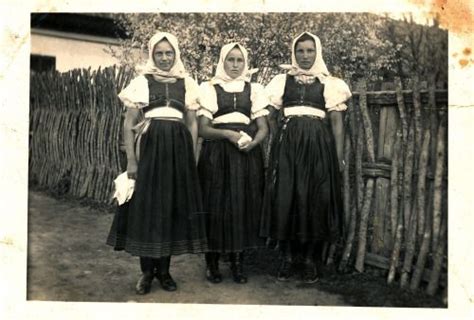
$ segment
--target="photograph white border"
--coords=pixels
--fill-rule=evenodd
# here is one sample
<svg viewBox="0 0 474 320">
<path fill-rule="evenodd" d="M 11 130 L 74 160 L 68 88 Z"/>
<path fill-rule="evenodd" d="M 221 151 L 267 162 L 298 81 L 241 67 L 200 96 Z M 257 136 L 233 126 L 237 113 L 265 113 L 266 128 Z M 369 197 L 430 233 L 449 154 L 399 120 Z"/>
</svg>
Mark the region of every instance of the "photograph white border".
<svg viewBox="0 0 474 320">
<path fill-rule="evenodd" d="M 474 83 L 474 59 L 464 68 L 454 55 L 474 46 L 472 27 L 472 8 L 467 7 L 471 13 L 471 25 L 463 28 L 452 14 L 455 5 L 470 1 L 450 0 L 443 12 L 451 19 L 444 22 L 449 31 L 449 149 L 448 153 L 449 237 L 448 245 L 449 263 L 448 309 L 321 307 L 174 304 L 41 302 L 26 300 L 28 166 L 29 61 L 30 47 L 30 12 L 182 12 L 184 1 L 142 0 L 138 4 L 123 0 L 49 1 L 42 0 L 28 1 L 2 0 L 0 4 L 1 45 L 0 74 L 0 199 L 3 207 L 0 212 L 0 318 L 5 319 L 126 319 L 164 318 L 169 319 L 309 319 L 317 317 L 336 319 L 358 318 L 371 319 L 389 319 L 412 318 L 422 319 L 467 318 L 473 315 L 473 242 L 470 234 L 473 223 L 472 189 L 474 152 L 471 127 L 474 122 L 474 95 L 469 84 Z M 187 12 L 296 12 L 375 12 L 415 12 L 421 19 L 436 1 L 414 0 L 410 1 L 376 0 L 351 1 L 341 0 L 320 4 L 315 1 L 285 0 L 264 1 L 252 0 L 234 1 L 201 0 L 186 3 Z"/>
</svg>

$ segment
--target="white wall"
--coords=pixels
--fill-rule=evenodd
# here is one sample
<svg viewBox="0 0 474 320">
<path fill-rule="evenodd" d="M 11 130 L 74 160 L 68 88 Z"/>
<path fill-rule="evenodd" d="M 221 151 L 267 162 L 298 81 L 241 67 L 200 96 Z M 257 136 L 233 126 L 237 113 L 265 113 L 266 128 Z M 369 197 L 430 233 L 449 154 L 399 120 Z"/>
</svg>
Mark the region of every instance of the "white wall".
<svg viewBox="0 0 474 320">
<path fill-rule="evenodd" d="M 109 48 L 109 44 L 82 40 L 78 39 L 69 39 L 52 35 L 39 34 L 32 32 L 31 37 L 31 54 L 54 56 L 56 59 L 56 69 L 61 72 L 64 72 L 76 68 L 89 68 L 96 69 L 100 66 L 103 67 L 110 66 L 114 64 L 119 64 L 119 61 L 103 50 Z"/>
</svg>

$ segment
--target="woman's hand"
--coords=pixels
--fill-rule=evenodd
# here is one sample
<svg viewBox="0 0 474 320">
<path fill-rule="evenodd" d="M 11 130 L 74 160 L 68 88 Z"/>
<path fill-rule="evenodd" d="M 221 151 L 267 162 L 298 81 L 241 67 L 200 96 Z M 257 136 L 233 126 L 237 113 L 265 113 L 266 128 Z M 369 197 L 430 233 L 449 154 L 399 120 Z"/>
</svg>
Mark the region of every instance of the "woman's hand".
<svg viewBox="0 0 474 320">
<path fill-rule="evenodd" d="M 255 141 L 251 141 L 245 144 L 240 147 L 239 146 L 240 151 L 247 152 L 247 153 L 251 151 L 256 145 L 257 147 L 257 143 L 253 142 Z"/>
<path fill-rule="evenodd" d="M 136 180 L 137 178 L 137 173 L 138 167 L 136 161 L 129 161 L 127 164 L 127 174 L 129 179 L 133 179 Z"/>
<path fill-rule="evenodd" d="M 238 142 L 241 137 L 241 134 L 237 132 L 230 130 L 228 130 L 228 132 L 226 134 L 228 140 L 236 146 L 238 147 Z"/>
<path fill-rule="evenodd" d="M 254 139 L 244 146 L 242 146 L 241 151 L 247 152 L 251 151 L 254 147 L 258 146 L 268 134 L 268 126 L 266 117 L 260 117 L 255 120 L 258 128 L 257 132 L 253 138 Z"/>
</svg>

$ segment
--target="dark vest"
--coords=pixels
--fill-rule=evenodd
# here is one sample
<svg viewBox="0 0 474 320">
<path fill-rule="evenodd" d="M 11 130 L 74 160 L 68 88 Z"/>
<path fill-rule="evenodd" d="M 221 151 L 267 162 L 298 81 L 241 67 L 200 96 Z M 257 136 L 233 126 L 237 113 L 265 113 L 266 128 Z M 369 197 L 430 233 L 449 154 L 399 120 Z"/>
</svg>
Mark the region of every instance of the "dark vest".
<svg viewBox="0 0 474 320">
<path fill-rule="evenodd" d="M 297 83 L 294 76 L 288 75 L 287 74 L 283 98 L 282 99 L 283 103 L 283 107 L 300 106 L 309 106 L 323 110 L 325 110 L 325 101 L 323 93 L 324 91 L 324 86 L 317 77 L 312 84 L 303 84 Z"/>
<path fill-rule="evenodd" d="M 154 80 L 152 75 L 145 75 L 148 81 L 149 97 L 149 105 L 144 108 L 144 112 L 152 109 L 158 107 L 166 107 L 166 106 L 174 108 L 184 113 L 185 111 L 185 96 L 186 92 L 184 79 L 179 79 L 174 83 L 164 83 Z"/>
<path fill-rule="evenodd" d="M 250 118 L 251 110 L 252 103 L 250 98 L 251 94 L 251 86 L 249 82 L 245 82 L 244 90 L 241 92 L 230 93 L 225 91 L 220 85 L 214 85 L 215 91 L 216 91 L 218 110 L 214 115 L 214 118 L 230 113 L 235 112 L 239 112 L 245 115 Z"/>
</svg>

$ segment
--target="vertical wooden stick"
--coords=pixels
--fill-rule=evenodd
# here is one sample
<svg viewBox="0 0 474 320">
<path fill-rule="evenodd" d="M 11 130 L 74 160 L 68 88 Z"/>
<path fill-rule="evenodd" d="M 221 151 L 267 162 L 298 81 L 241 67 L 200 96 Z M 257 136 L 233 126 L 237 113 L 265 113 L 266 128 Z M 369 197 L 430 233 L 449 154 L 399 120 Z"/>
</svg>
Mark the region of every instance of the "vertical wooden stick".
<svg viewBox="0 0 474 320">
<path fill-rule="evenodd" d="M 447 238 L 446 240 L 447 224 L 447 219 L 446 215 L 442 222 L 439 236 L 439 240 L 437 244 L 438 245 L 435 251 L 433 262 L 433 267 L 428 285 L 427 290 L 428 295 L 434 295 L 438 289 L 439 283 L 439 279 L 445 254 L 446 244 Z"/>
<path fill-rule="evenodd" d="M 419 173 L 417 191 L 417 209 L 419 221 L 419 229 L 424 230 L 424 235 L 417 261 L 416 267 L 411 280 L 410 289 L 414 290 L 418 288 L 424 268 L 426 257 L 428 252 L 429 240 L 431 236 L 431 232 L 426 232 L 431 229 L 431 225 L 425 225 L 425 216 L 430 214 L 425 212 L 426 177 L 430 142 L 430 132 L 428 128 L 425 132 L 419 162 Z M 430 218 L 426 219 L 430 221 Z"/>
<path fill-rule="evenodd" d="M 357 271 L 362 272 L 364 271 L 364 266 L 366 249 L 367 237 L 368 219 L 371 206 L 372 202 L 372 198 L 374 190 L 374 179 L 368 178 L 366 186 L 364 202 L 361 213 L 360 224 L 358 238 L 358 247 L 355 267 Z"/>
<path fill-rule="evenodd" d="M 435 90 L 435 86 L 434 77 L 430 78 L 429 92 L 429 109 L 428 107 L 429 115 L 429 120 L 430 140 L 429 163 L 428 170 L 429 174 L 434 175 L 437 155 L 436 157 L 437 139 L 436 141 L 438 126 L 437 111 Z M 428 201 L 428 205 L 426 210 L 430 215 L 432 211 L 433 199 L 434 181 L 430 179 L 428 183 L 429 195 Z M 419 234 L 420 240 L 424 237 L 424 230 L 420 230 Z M 424 223 L 421 219 L 419 224 Z"/>
<path fill-rule="evenodd" d="M 422 137 L 421 112 L 421 106 L 420 87 L 418 75 L 414 75 L 413 82 L 413 101 L 414 111 L 415 133 L 415 159 L 418 161 L 421 148 L 422 141 Z M 415 170 L 417 170 L 418 166 L 415 162 Z"/>
<path fill-rule="evenodd" d="M 408 229 L 406 241 L 404 261 L 401 273 L 400 286 L 402 288 L 407 288 L 409 281 L 409 276 L 411 272 L 412 266 L 412 262 L 414 254 L 416 241 L 416 237 L 417 221 L 418 221 L 416 212 L 414 209 L 410 215 L 410 222 L 408 225 Z"/>
<path fill-rule="evenodd" d="M 401 80 L 398 76 L 395 79 L 397 104 L 400 116 L 400 118 L 402 125 L 402 133 L 403 141 L 407 141 L 408 137 L 408 123 L 407 119 L 405 103 L 404 99 L 403 92 L 402 93 L 403 88 Z"/>
<path fill-rule="evenodd" d="M 391 230 L 393 241 L 396 237 L 398 214 L 399 209 L 398 202 L 398 194 L 399 196 L 398 189 L 398 177 L 399 173 L 398 170 L 400 159 L 400 152 L 399 152 L 401 144 L 401 132 L 397 130 L 396 137 L 394 148 L 395 152 L 394 152 L 392 161 L 391 172 L 391 183 L 390 208 L 391 226 Z"/>
<path fill-rule="evenodd" d="M 410 219 L 412 208 L 411 201 L 412 203 L 412 178 L 414 161 L 414 126 L 413 121 L 409 130 L 408 137 L 407 148 L 405 156 L 404 167 L 404 180 L 403 178 L 404 188 L 403 196 L 404 202 L 404 206 L 403 213 L 404 211 L 405 231 L 405 239 L 408 239 L 408 235 Z"/>
<path fill-rule="evenodd" d="M 437 137 L 437 154 L 434 184 L 433 212 L 433 230 L 432 247 L 434 252 L 438 246 L 438 243 L 440 235 L 441 213 L 442 191 L 444 171 L 445 153 L 445 135 L 446 129 L 444 121 L 441 121 L 439 127 Z"/>
<path fill-rule="evenodd" d="M 357 110 L 356 105 L 353 101 L 353 97 L 352 97 L 348 99 L 346 103 L 348 107 L 348 118 L 349 122 L 350 134 L 349 136 L 351 140 L 351 144 L 355 151 L 355 149 L 357 144 L 358 124 L 356 117 Z M 346 82 L 348 85 L 351 90 L 352 88 L 350 78 L 348 75 L 346 78 Z"/>
<path fill-rule="evenodd" d="M 429 212 L 427 212 L 425 223 L 424 234 L 418 257 L 415 268 L 410 285 L 410 290 L 414 290 L 418 289 L 422 278 L 424 269 L 425 267 L 426 261 L 429 251 L 431 239 L 431 226 L 432 214 Z"/>
<path fill-rule="evenodd" d="M 355 201 L 353 201 L 353 204 L 351 212 L 351 216 L 348 231 L 345 245 L 344 249 L 339 266 L 339 271 L 343 272 L 346 268 L 351 254 L 355 235 L 357 219 L 357 207 Z"/>
<path fill-rule="evenodd" d="M 389 271 L 387 279 L 387 283 L 390 284 L 394 281 L 397 269 L 399 263 L 399 259 L 400 253 L 403 234 L 404 223 L 403 218 L 403 214 L 399 213 L 401 214 L 398 214 L 398 220 L 396 234 L 393 248 L 390 260 L 390 264 Z"/>
<path fill-rule="evenodd" d="M 362 173 L 362 165 L 363 143 L 363 130 L 362 123 L 358 121 L 358 127 L 357 140 L 355 160 L 356 184 L 356 190 L 357 198 L 356 205 L 359 213 L 362 208 L 364 193 L 363 195 L 364 189 L 364 185 Z"/>
<path fill-rule="evenodd" d="M 373 133 L 372 124 L 368 110 L 367 103 L 367 97 L 366 93 L 367 85 L 364 79 L 363 81 L 362 79 L 360 87 L 359 102 L 363 122 L 368 154 L 368 159 L 371 163 L 375 162 L 375 153 Z"/>
<path fill-rule="evenodd" d="M 349 173 L 350 165 L 351 142 L 349 136 L 349 135 L 346 131 L 344 149 L 344 156 L 345 166 L 343 172 L 343 195 L 344 217 L 344 230 L 348 230 L 350 219 L 350 207 L 351 199 L 350 195 L 351 191 L 350 180 L 350 171 Z"/>
</svg>

